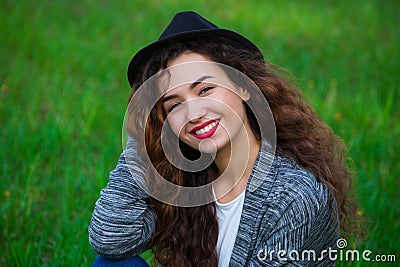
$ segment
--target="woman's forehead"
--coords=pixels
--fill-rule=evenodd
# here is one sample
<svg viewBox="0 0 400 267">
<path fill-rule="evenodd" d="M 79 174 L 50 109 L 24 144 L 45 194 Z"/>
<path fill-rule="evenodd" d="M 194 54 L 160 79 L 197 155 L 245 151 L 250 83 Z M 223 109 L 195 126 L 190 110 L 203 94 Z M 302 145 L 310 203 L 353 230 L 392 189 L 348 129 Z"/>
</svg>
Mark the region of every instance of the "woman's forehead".
<svg viewBox="0 0 400 267">
<path fill-rule="evenodd" d="M 167 65 L 167 67 L 170 67 L 184 63 L 201 61 L 205 61 L 214 62 L 206 55 L 204 55 L 199 53 L 188 51 L 182 53 L 175 58 L 169 61 Z"/>
<path fill-rule="evenodd" d="M 196 86 L 199 83 L 204 82 L 216 84 L 226 87 L 232 87 L 232 83 L 225 73 L 224 69 L 224 65 L 211 61 L 197 61 L 198 57 L 194 58 L 189 58 L 185 61 L 180 60 L 178 61 L 174 61 L 175 64 L 170 66 L 164 70 L 166 75 L 160 75 L 166 77 L 168 81 L 166 85 L 164 80 L 164 94 L 176 88 L 185 86 L 190 87 Z"/>
</svg>

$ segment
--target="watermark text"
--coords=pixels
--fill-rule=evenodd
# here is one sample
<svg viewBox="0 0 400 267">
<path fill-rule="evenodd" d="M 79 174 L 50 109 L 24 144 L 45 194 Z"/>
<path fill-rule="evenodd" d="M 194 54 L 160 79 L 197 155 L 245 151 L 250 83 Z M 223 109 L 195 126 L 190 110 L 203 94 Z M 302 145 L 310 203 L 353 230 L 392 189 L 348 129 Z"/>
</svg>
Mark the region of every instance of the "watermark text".
<svg viewBox="0 0 400 267">
<path fill-rule="evenodd" d="M 370 250 L 366 250 L 360 251 L 355 249 L 353 250 L 350 249 L 344 250 L 347 246 L 347 241 L 344 239 L 339 239 L 337 242 L 337 249 L 329 247 L 328 249 L 323 250 L 319 253 L 313 250 L 304 250 L 300 251 L 294 250 L 287 251 L 283 250 L 269 250 L 267 246 L 262 249 L 258 251 L 257 258 L 262 261 L 272 261 L 276 259 L 279 261 L 321 261 L 327 258 L 332 261 L 350 261 L 381 262 L 396 262 L 396 254 L 375 254 Z"/>
</svg>

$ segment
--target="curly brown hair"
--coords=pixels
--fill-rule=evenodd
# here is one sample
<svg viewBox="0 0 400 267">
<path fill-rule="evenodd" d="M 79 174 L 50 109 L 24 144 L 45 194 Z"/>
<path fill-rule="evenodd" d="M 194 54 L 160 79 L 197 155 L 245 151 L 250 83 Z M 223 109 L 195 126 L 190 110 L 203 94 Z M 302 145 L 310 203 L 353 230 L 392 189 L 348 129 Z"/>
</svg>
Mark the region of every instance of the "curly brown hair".
<svg viewBox="0 0 400 267">
<path fill-rule="evenodd" d="M 320 118 L 310 105 L 306 102 L 300 90 L 275 66 L 260 59 L 259 55 L 227 45 L 228 42 L 221 37 L 202 39 L 180 40 L 158 50 L 143 64 L 141 71 L 133 85 L 130 100 L 141 85 L 153 75 L 166 68 L 169 62 L 184 52 L 190 51 L 204 55 L 213 61 L 227 65 L 245 74 L 255 83 L 269 104 L 275 121 L 276 131 L 276 153 L 288 157 L 314 174 L 320 182 L 328 186 L 331 192 L 330 205 L 333 210 L 337 203 L 340 226 L 346 238 L 350 233 L 357 235 L 359 218 L 356 211 L 356 203 L 350 195 L 352 191 L 352 173 L 349 167 L 349 158 L 344 144 Z M 157 214 L 156 230 L 151 240 L 157 262 L 165 266 L 218 266 L 216 247 L 218 235 L 218 226 L 214 203 L 196 207 L 181 207 L 168 205 L 149 196 L 148 203 Z M 145 112 L 139 108 L 131 112 L 137 125 L 128 125 L 128 132 L 134 136 L 138 133 L 139 124 L 145 128 L 145 144 L 139 145 L 141 154 L 146 151 L 156 171 L 170 182 L 185 186 L 199 186 L 212 182 L 219 172 L 215 164 L 200 172 L 186 172 L 175 167 L 165 157 L 161 143 L 161 130 L 166 117 L 160 102 L 150 109 L 149 121 L 140 121 Z M 256 121 L 253 111 L 246 109 L 254 135 L 260 139 L 260 129 L 264 124 Z M 155 173 L 148 167 L 147 182 L 150 193 L 160 189 L 153 178 Z M 196 157 L 196 151 L 180 141 L 181 150 L 186 157 Z M 141 97 L 145 104 L 147 94 L 155 94 L 148 90 Z M 180 192 L 171 192 L 172 198 Z M 258 101 L 252 97 L 251 101 Z"/>
</svg>

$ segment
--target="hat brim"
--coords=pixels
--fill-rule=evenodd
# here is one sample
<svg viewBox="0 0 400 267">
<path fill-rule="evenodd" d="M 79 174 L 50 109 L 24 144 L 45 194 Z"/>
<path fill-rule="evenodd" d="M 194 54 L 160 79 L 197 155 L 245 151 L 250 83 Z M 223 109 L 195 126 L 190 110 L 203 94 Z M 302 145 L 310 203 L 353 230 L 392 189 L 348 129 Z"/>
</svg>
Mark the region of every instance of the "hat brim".
<svg viewBox="0 0 400 267">
<path fill-rule="evenodd" d="M 186 40 L 201 37 L 224 37 L 230 39 L 229 45 L 237 48 L 241 48 L 247 50 L 252 51 L 260 55 L 260 58 L 264 58 L 261 52 L 251 41 L 239 34 L 230 30 L 224 29 L 209 29 L 207 30 L 201 30 L 186 32 L 168 36 L 168 38 L 160 39 L 146 46 L 140 50 L 134 55 L 129 64 L 127 74 L 129 83 L 131 87 L 132 87 L 137 75 L 138 75 L 140 69 L 144 64 L 146 60 L 150 57 L 153 51 L 169 43 L 174 42 L 178 40 Z"/>
</svg>

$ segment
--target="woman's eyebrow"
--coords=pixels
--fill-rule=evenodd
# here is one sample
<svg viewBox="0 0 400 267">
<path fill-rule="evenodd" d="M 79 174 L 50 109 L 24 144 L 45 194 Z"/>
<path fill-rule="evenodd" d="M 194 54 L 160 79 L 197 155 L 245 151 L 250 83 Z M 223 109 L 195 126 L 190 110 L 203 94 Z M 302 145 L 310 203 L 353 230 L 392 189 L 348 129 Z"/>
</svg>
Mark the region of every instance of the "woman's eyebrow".
<svg viewBox="0 0 400 267">
<path fill-rule="evenodd" d="M 216 78 L 215 77 L 207 75 L 206 75 L 204 76 L 203 76 L 198 79 L 190 85 L 190 89 L 194 89 L 197 85 L 203 82 L 204 80 L 212 78 Z M 167 96 L 162 99 L 163 104 L 164 103 L 172 99 L 179 97 L 178 95 L 174 94 Z"/>
<path fill-rule="evenodd" d="M 168 95 L 170 96 L 163 97 L 162 102 L 164 103 L 172 99 L 179 97 L 178 95 L 174 94 L 172 95 Z"/>
<path fill-rule="evenodd" d="M 205 80 L 211 78 L 215 78 L 215 77 L 207 75 L 201 77 L 191 84 L 190 88 L 192 89 Z"/>
</svg>

